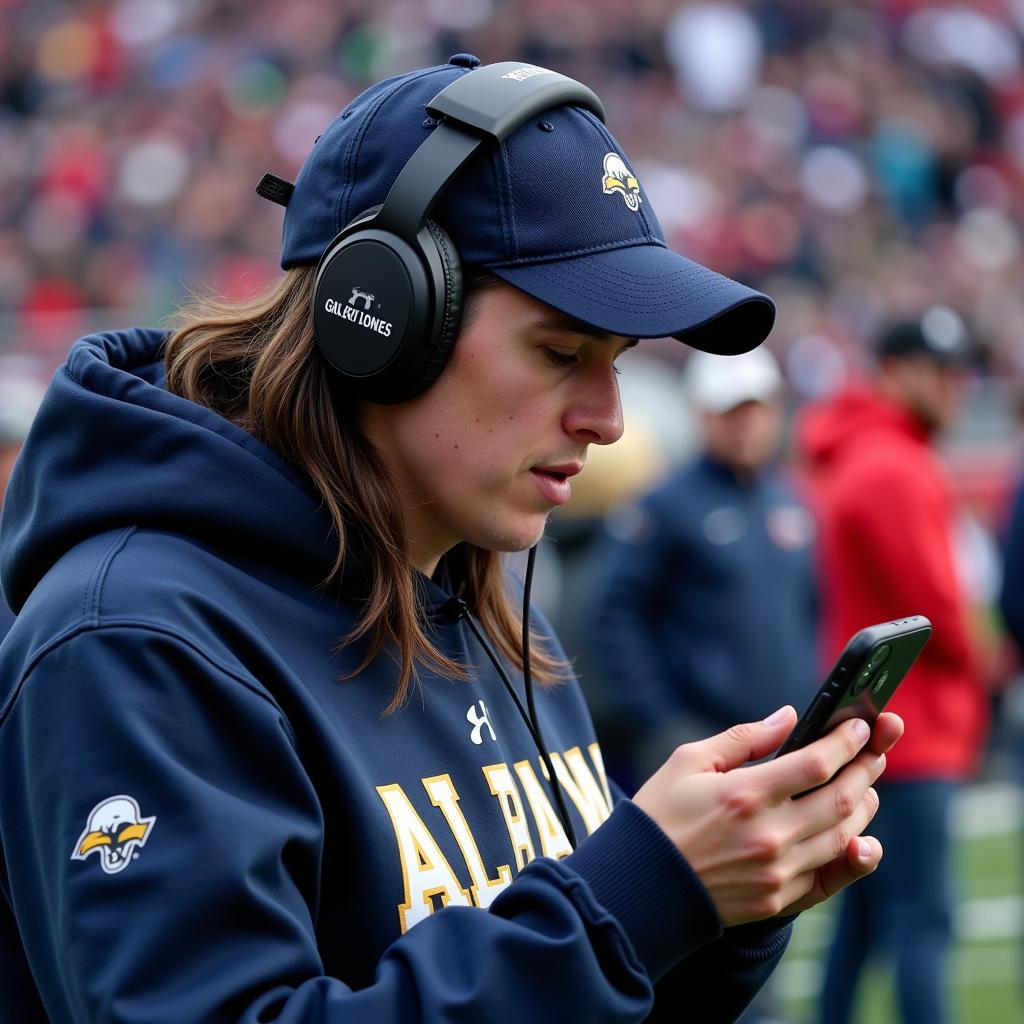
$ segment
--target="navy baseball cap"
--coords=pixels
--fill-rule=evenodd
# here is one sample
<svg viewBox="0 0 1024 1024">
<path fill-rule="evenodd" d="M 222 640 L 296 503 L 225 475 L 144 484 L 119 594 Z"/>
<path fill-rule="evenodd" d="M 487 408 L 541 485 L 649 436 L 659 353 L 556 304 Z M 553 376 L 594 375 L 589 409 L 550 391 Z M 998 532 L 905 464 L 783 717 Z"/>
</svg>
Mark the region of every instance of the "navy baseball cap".
<svg viewBox="0 0 1024 1024">
<path fill-rule="evenodd" d="M 588 325 L 611 334 L 642 338 L 673 336 L 699 349 L 725 355 L 751 350 L 766 338 L 774 323 L 775 306 L 770 298 L 670 250 L 644 189 L 617 141 L 596 115 L 579 107 L 560 105 L 525 122 L 500 145 L 482 148 L 448 184 L 432 216 L 450 235 L 464 267 L 483 268 L 532 297 Z M 382 203 L 403 166 L 438 122 L 425 109 L 438 92 L 479 65 L 477 58 L 459 53 L 446 64 L 396 76 L 370 87 L 341 111 L 316 142 L 286 200 L 281 264 L 284 269 L 317 263 L 337 234 L 363 211 Z"/>
</svg>

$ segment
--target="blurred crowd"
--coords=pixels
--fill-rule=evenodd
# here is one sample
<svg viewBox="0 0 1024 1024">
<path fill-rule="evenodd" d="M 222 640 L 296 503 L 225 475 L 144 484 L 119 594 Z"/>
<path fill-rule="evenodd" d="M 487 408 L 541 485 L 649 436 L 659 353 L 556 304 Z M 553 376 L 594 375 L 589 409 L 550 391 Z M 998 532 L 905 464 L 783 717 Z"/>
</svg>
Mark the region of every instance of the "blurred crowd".
<svg viewBox="0 0 1024 1024">
<path fill-rule="evenodd" d="M 0 454 L 12 462 L 38 400 L 40 383 L 76 337 L 91 330 L 160 321 L 192 291 L 243 297 L 259 291 L 277 275 L 282 211 L 253 193 L 264 170 L 293 180 L 317 136 L 349 100 L 378 79 L 469 51 L 487 62 L 517 58 L 557 69 L 595 88 L 674 249 L 773 295 L 780 313 L 770 340 L 788 416 L 871 372 L 872 344 L 885 324 L 936 307 L 965 326 L 971 341 L 970 378 L 976 399 L 964 421 L 984 442 L 952 468 L 975 514 L 953 546 L 972 571 L 961 574 L 986 660 L 985 683 L 997 691 L 1012 676 L 1013 662 L 1002 662 L 994 610 L 1000 560 L 995 549 L 1022 466 L 1014 434 L 1024 374 L 1024 0 L 731 0 L 525 0 L 78 0 L 0 0 Z M 600 530 L 624 530 L 621 509 L 700 449 L 699 404 L 679 386 L 685 346 L 644 343 L 622 378 L 628 433 L 615 448 L 595 452 L 566 513 L 553 519 L 537 590 L 582 673 L 612 766 L 630 774 L 621 696 L 602 689 L 582 610 L 595 584 L 593 546 Z M 704 467 L 703 487 L 716 513 L 722 482 Z M 708 552 L 723 546 L 696 517 L 693 533 Z M 794 586 L 804 586 L 805 556 L 792 555 Z M 781 629 L 750 617 L 775 647 Z M 795 518 L 779 520 L 791 550 Z M 696 516 L 694 479 L 686 478 L 691 513 Z M 1024 538 L 1024 491 L 1018 499 L 1019 534 Z M 794 664 L 802 664 L 803 642 L 794 640 Z"/>
<path fill-rule="evenodd" d="M 513 4 L 495 0 L 106 0 L 0 0 L 0 344 L 59 358 L 74 333 L 125 315 L 152 322 L 191 289 L 249 294 L 275 275 L 281 211 L 252 194 L 262 170 L 293 176 L 317 135 L 346 101 L 378 78 L 469 50 L 487 61 L 515 56 L 560 69 L 596 88 L 674 246 L 717 269 L 764 287 L 780 301 L 780 320 L 772 341 L 800 393 L 820 393 L 862 358 L 863 340 L 887 312 L 941 301 L 956 308 L 985 342 L 991 373 L 1024 374 L 1024 297 L 1021 293 L 1024 149 L 1024 4 L 1010 0 L 977 0 L 969 5 L 922 0 L 694 2 L 675 0 L 539 0 Z"/>
</svg>

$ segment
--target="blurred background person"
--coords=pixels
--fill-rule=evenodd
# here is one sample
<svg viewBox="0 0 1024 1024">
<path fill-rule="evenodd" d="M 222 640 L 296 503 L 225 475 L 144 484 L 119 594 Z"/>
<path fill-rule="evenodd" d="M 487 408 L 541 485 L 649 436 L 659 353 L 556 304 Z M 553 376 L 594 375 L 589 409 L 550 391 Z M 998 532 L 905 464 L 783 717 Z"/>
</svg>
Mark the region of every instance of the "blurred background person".
<svg viewBox="0 0 1024 1024">
<path fill-rule="evenodd" d="M 946 957 L 952 927 L 951 808 L 957 785 L 974 774 L 985 738 L 987 701 L 972 640 L 967 597 L 957 570 L 954 546 L 960 514 L 946 470 L 932 447 L 936 435 L 952 425 L 960 412 L 969 346 L 963 323 L 950 309 L 933 307 L 918 318 L 887 326 L 877 341 L 877 373 L 870 386 L 852 386 L 834 399 L 805 409 L 798 433 L 810 467 L 822 532 L 825 637 L 830 658 L 836 655 L 848 637 L 866 625 L 913 614 L 927 615 L 935 628 L 929 645 L 888 706 L 906 720 L 906 746 L 889 757 L 886 781 L 878 786 L 884 807 L 877 825 L 887 856 L 885 867 L 858 898 L 843 900 L 834 942 L 829 950 L 820 1009 L 821 1024 L 843 1024 L 850 1019 L 861 969 L 872 954 L 885 953 L 894 970 L 899 1009 L 905 1024 L 940 1024 L 950 1019 Z"/>
<path fill-rule="evenodd" d="M 783 427 L 783 378 L 776 359 L 764 348 L 730 358 L 695 352 L 686 365 L 684 396 L 698 415 L 703 440 L 699 454 L 638 499 L 610 512 L 596 550 L 589 650 L 621 728 L 627 731 L 631 768 L 639 778 L 682 742 L 727 729 L 738 713 L 744 720 L 761 718 L 787 703 L 801 708 L 813 690 L 819 658 L 817 631 L 818 599 L 813 560 L 814 522 L 778 459 Z M 742 1016 L 744 1023 L 782 1019 L 771 985 Z"/>
<path fill-rule="evenodd" d="M 1012 499 L 1008 504 L 1001 532 L 1003 570 L 998 605 L 1002 624 L 1010 641 L 1015 672 L 1013 682 L 1003 696 L 1000 719 L 1000 728 L 1011 753 L 1012 768 L 1018 781 L 1024 783 L 1024 467 L 1019 465 Z M 1024 394 L 1018 402 L 1018 422 L 1024 429 Z M 1024 958 L 1024 943 L 1020 952 Z"/>
<path fill-rule="evenodd" d="M 1019 464 L 1022 454 L 1018 444 L 1018 458 L 1013 489 L 1000 530 L 1002 545 L 1003 569 L 998 604 L 1001 619 L 1007 635 L 1012 643 L 1019 663 L 1024 663 L 1024 465 Z M 1024 393 L 1018 398 L 1017 411 L 1018 426 L 1024 431 Z"/>
<path fill-rule="evenodd" d="M 761 350 L 738 357 L 692 356 L 687 365 L 684 395 L 698 412 L 704 440 L 697 458 L 671 473 L 654 490 L 608 515 L 604 539 L 593 555 L 602 575 L 595 585 L 590 646 L 620 710 L 620 719 L 631 722 L 633 755 L 638 772 L 693 736 L 726 728 L 736 713 L 755 719 L 786 703 L 800 706 L 812 691 L 817 664 L 817 593 L 812 564 L 813 520 L 777 462 L 782 430 L 782 375 L 772 354 Z"/>
</svg>

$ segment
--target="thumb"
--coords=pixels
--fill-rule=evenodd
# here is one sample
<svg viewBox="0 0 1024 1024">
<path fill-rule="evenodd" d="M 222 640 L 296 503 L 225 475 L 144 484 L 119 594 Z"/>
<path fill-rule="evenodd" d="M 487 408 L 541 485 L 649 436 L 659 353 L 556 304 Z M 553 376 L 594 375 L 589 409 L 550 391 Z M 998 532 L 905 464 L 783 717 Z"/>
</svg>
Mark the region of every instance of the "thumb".
<svg viewBox="0 0 1024 1024">
<path fill-rule="evenodd" d="M 739 724 L 709 738 L 689 745 L 687 751 L 696 771 L 712 771 L 725 772 L 741 766 L 751 760 L 757 760 L 777 749 L 792 729 L 796 720 L 796 711 L 787 704 L 763 721 Z"/>
</svg>

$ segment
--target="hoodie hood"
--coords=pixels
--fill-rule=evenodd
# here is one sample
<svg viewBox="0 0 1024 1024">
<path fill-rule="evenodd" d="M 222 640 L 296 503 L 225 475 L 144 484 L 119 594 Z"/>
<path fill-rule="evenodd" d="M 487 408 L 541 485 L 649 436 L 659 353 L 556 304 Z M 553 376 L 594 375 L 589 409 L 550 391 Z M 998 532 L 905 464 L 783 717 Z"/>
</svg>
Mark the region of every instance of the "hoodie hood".
<svg viewBox="0 0 1024 1024">
<path fill-rule="evenodd" d="M 801 416 L 797 428 L 797 437 L 800 450 L 814 467 L 823 468 L 842 456 L 852 447 L 878 442 L 882 437 L 897 435 L 922 441 L 927 440 L 927 432 L 922 424 L 904 407 L 883 395 L 857 387 L 828 400 L 808 405 Z"/>
<path fill-rule="evenodd" d="M 10 607 L 17 612 L 46 571 L 71 547 L 92 535 L 121 527 L 134 526 L 191 535 L 222 550 L 259 550 L 265 563 L 280 565 L 316 585 L 326 577 L 337 550 L 330 520 L 310 484 L 288 463 L 250 435 L 212 411 L 166 391 L 162 352 L 165 332 L 140 328 L 88 336 L 75 343 L 65 364 L 54 375 L 10 480 L 0 524 L 0 575 Z"/>
</svg>

